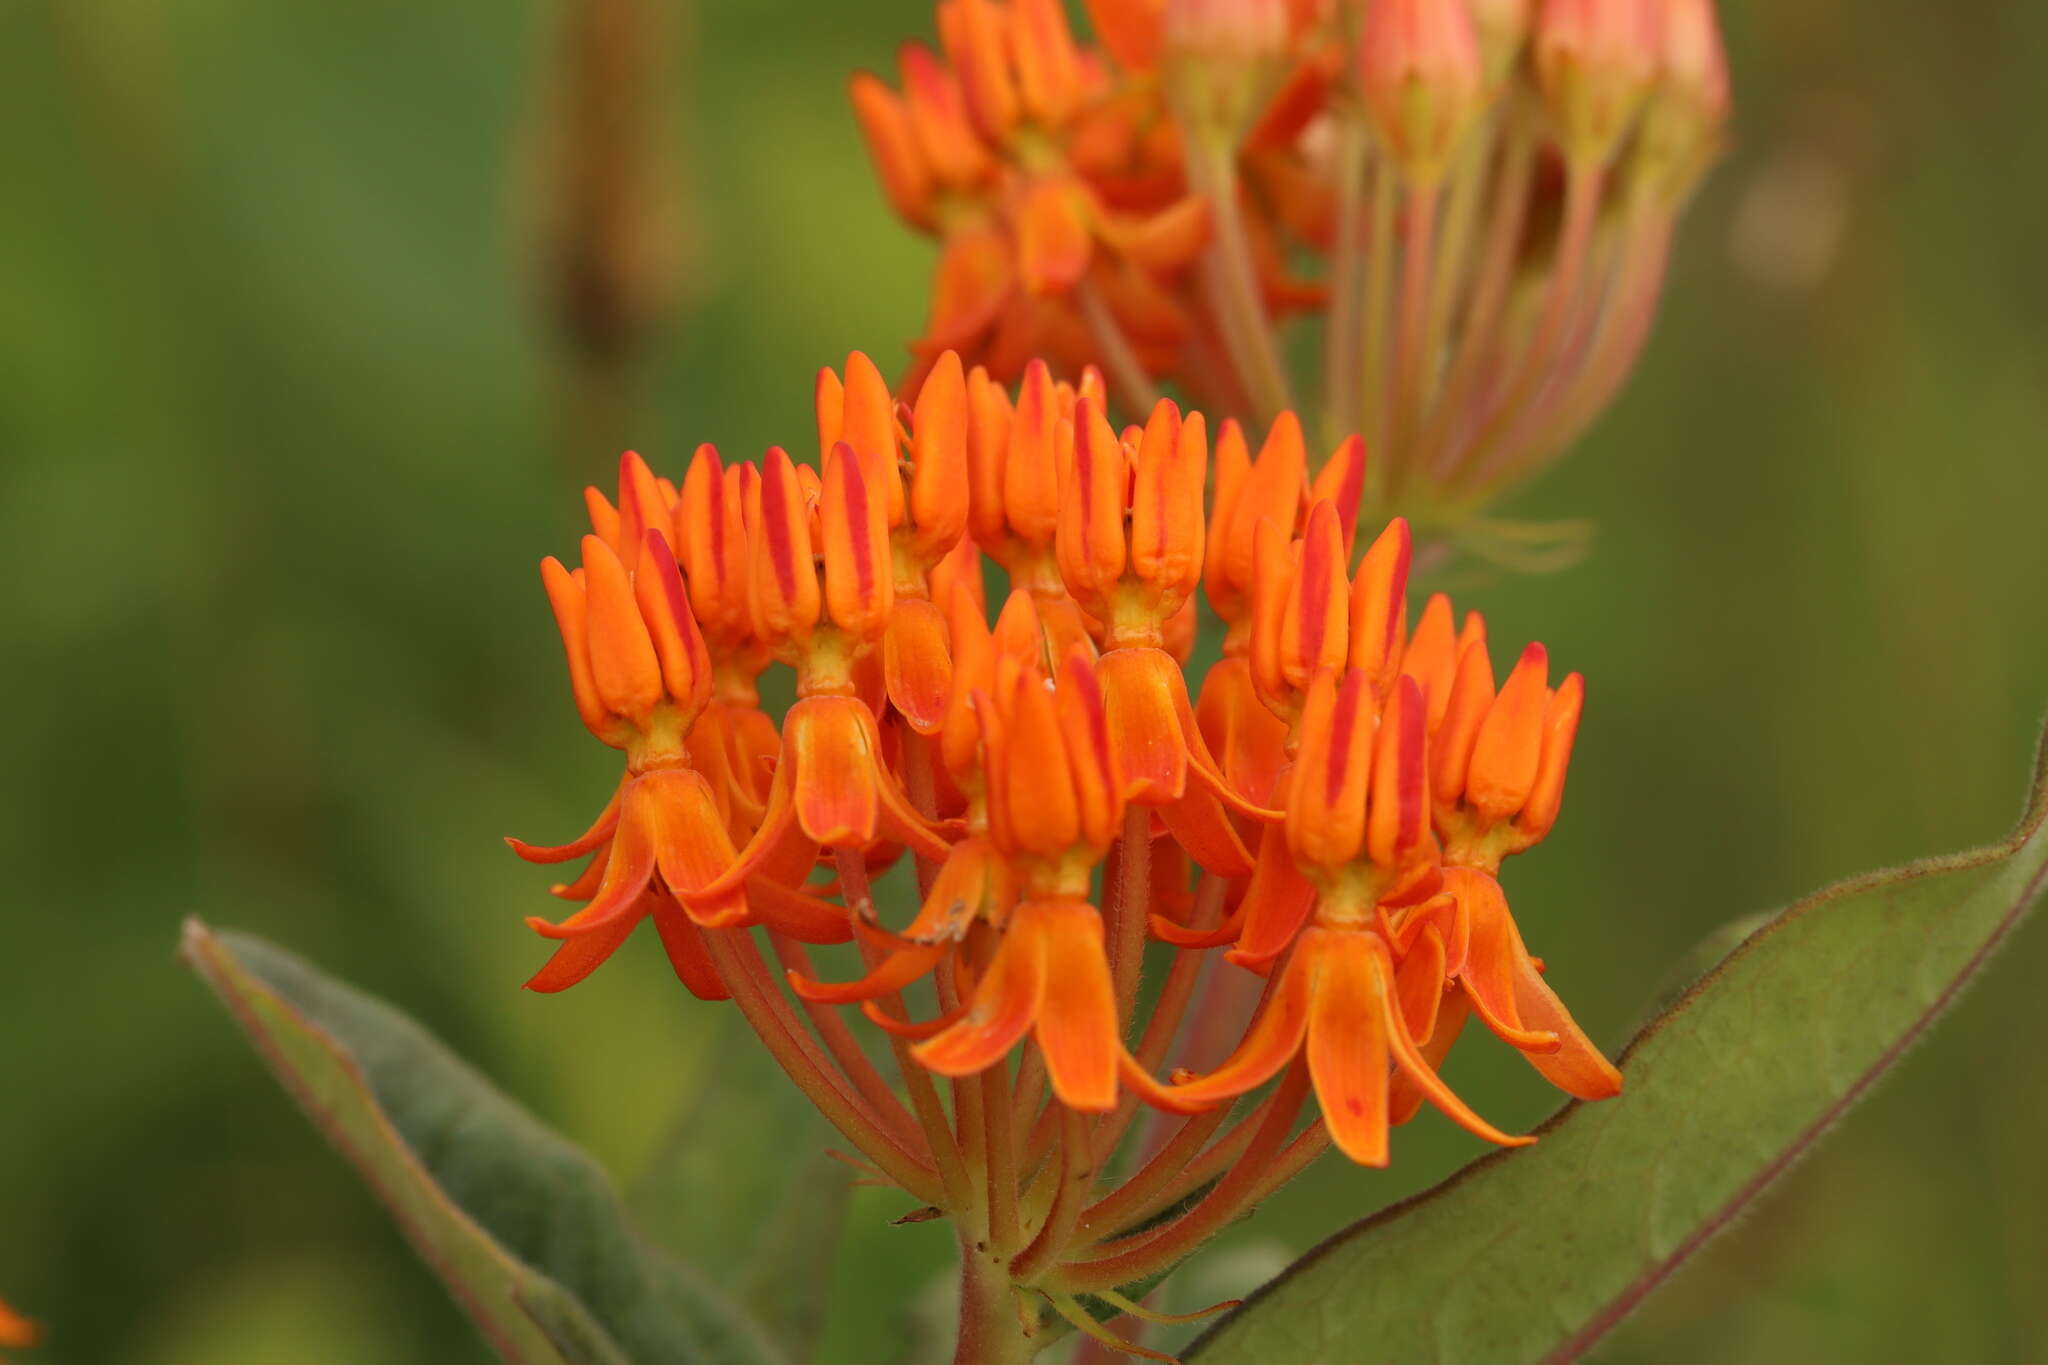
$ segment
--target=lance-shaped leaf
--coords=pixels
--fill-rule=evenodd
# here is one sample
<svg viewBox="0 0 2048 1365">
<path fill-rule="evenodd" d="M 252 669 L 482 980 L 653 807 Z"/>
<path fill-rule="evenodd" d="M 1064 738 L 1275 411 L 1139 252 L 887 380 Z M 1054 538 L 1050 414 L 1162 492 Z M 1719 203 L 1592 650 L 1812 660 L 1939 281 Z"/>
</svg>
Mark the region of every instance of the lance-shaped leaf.
<svg viewBox="0 0 2048 1365">
<path fill-rule="evenodd" d="M 1433 1190 L 1394 1206 L 1323 1243 L 1205 1334 L 1188 1354 L 1206 1365 L 1234 1362 L 1562 1362 L 1576 1359 L 1819 1139 L 1943 1011 L 2048 885 L 2048 765 L 2041 766 L 2021 829 L 2002 845 L 1853 879 L 1796 903 L 1758 928 L 1636 1038 L 1624 1055 L 1625 1093 L 1606 1104 L 1568 1106 L 1540 1129 L 1537 1146 L 1476 1161 Z"/>
<path fill-rule="evenodd" d="M 833 1131 L 761 1047 L 737 1045 L 723 1029 L 715 1035 L 691 1101 L 646 1172 L 630 1189 L 629 1204 L 642 1226 L 685 1259 L 769 1329 L 793 1359 L 811 1358 L 824 1318 L 832 1273 L 857 1169 L 828 1153 Z"/>
<path fill-rule="evenodd" d="M 215 931 L 193 919 L 186 923 L 180 954 L 224 1002 L 280 1080 L 390 1210 L 404 1232 L 504 1360 L 537 1365 L 626 1365 L 638 1361 L 704 1362 L 708 1365 L 773 1365 L 783 1359 L 758 1328 L 685 1265 L 647 1244 L 627 1222 L 602 1171 L 586 1154 L 535 1120 L 406 1015 L 320 973 L 288 953 L 251 936 Z"/>
</svg>

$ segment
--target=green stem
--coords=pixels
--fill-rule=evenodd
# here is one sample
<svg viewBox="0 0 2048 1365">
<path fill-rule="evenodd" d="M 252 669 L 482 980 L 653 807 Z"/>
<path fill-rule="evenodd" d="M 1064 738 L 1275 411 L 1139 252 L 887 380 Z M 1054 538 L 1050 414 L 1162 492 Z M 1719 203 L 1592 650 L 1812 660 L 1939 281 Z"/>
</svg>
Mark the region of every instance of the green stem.
<svg viewBox="0 0 2048 1365">
<path fill-rule="evenodd" d="M 946 1197 L 944 1207 L 954 1211 L 970 1208 L 974 1197 L 960 1149 L 931 1076 L 910 1053 L 910 1041 L 889 1032 L 887 1040 L 908 1094 L 911 1108 L 929 1144 Z M 872 915 L 872 896 L 863 851 L 849 847 L 838 850 L 836 858 L 843 898 L 850 909 L 858 902 L 868 907 Z M 885 951 L 862 940 L 860 947 L 864 968 L 874 970 Z M 896 1018 L 908 1017 L 900 993 L 892 992 L 878 999 Z"/>
<path fill-rule="evenodd" d="M 1356 426 L 1353 384 L 1357 382 L 1362 312 L 1362 277 L 1366 248 L 1365 185 L 1370 146 L 1368 130 L 1362 113 L 1353 109 L 1341 116 L 1337 146 L 1337 188 L 1336 243 L 1330 276 L 1331 298 L 1325 337 L 1325 369 L 1322 394 L 1325 418 L 1324 447 L 1333 450 Z"/>
<path fill-rule="evenodd" d="M 1022 1365 L 1035 1355 L 1036 1344 L 1027 1330 L 1009 1274 L 995 1250 L 963 1227 L 960 1235 L 961 1272 L 959 1321 L 953 1365 Z"/>
<path fill-rule="evenodd" d="M 1074 287 L 1073 294 L 1099 350 L 1108 374 L 1112 393 L 1132 416 L 1141 420 L 1156 406 L 1160 395 L 1128 338 L 1091 279 L 1084 277 Z"/>
<path fill-rule="evenodd" d="M 911 1152 L 829 1071 L 768 974 L 753 941 L 743 929 L 706 932 L 704 940 L 738 1007 L 784 1072 L 835 1127 L 888 1178 L 922 1202 L 937 1204 L 942 1196 L 936 1171 Z"/>
<path fill-rule="evenodd" d="M 1044 1288 L 1053 1293 L 1080 1293 L 1132 1283 L 1172 1266 L 1252 1205 L 1263 1184 L 1268 1164 L 1283 1145 L 1310 1085 L 1305 1060 L 1296 1058 L 1260 1111 L 1257 1129 L 1242 1156 L 1196 1207 L 1156 1232 L 1133 1237 L 1131 1243 L 1095 1260 L 1064 1265 L 1050 1276 Z"/>
<path fill-rule="evenodd" d="M 1234 149 L 1222 143 L 1192 148 L 1187 172 L 1209 204 L 1213 237 L 1200 265 L 1203 281 L 1224 342 L 1240 380 L 1253 399 L 1262 426 L 1293 404 L 1273 327 L 1265 311 L 1255 256 L 1239 202 Z"/>
</svg>

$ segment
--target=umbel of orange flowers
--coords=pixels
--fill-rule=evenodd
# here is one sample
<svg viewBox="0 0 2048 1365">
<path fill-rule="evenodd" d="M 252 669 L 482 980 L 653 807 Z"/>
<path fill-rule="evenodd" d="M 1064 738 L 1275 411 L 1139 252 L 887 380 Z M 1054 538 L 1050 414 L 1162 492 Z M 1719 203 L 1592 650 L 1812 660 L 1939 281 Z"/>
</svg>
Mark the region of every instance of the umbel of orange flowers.
<svg viewBox="0 0 2048 1365">
<path fill-rule="evenodd" d="M 1083 1293 L 1143 1316 L 1122 1289 L 1162 1272 L 1333 1144 L 1357 1163 L 1386 1164 L 1390 1131 L 1428 1103 L 1490 1143 L 1519 1144 L 1466 1107 L 1436 1071 L 1471 1014 L 1572 1096 L 1611 1097 L 1621 1078 L 1578 1029 L 1525 946 L 1498 880 L 1503 860 L 1542 841 L 1556 819 L 1584 691 L 1576 673 L 1553 686 L 1544 648 L 1530 644 L 1498 682 L 1483 623 L 1436 595 L 1408 619 L 1409 526 L 1387 523 L 1352 566 L 1365 447 L 1346 439 L 1312 480 L 1300 422 L 1285 412 L 1259 437 L 1160 400 L 1142 426 L 1112 428 L 1096 371 L 1069 386 L 1032 361 L 1014 392 L 946 351 L 905 406 L 862 354 L 816 382 L 817 466 L 772 449 L 758 466 L 700 447 L 678 483 L 626 454 L 615 501 L 592 488 L 580 567 L 542 563 L 583 723 L 626 758 L 618 789 L 589 831 L 559 848 L 512 844 L 530 862 L 589 861 L 557 894 L 581 908 L 533 927 L 558 945 L 529 987 L 554 992 L 583 980 L 649 919 L 684 986 L 703 1001 L 732 1000 L 786 1072 L 881 1178 L 956 1221 L 964 1260 L 962 1360 L 1018 1359 L 1056 1316 L 1101 1335 Z M 1193 687 L 1185 671 L 1201 598 L 1226 627 L 1222 659 Z M 796 700 L 778 719 L 761 709 L 757 679 L 776 660 L 794 669 Z M 1264 987 L 1250 1022 L 1226 1009 L 1233 980 Z M 855 1029 L 879 1029 L 898 1073 L 887 1079 Z M 985 592 L 992 563 L 1009 587 L 992 620 Z M 1242 1038 L 1203 1054 L 1201 1038 L 1235 1024 Z M 814 960 L 814 945 L 851 944 L 837 966 Z M 1296 1131 L 1311 1091 L 1320 1115 Z"/>
<path fill-rule="evenodd" d="M 1508 561 L 1541 559 L 1532 531 L 1478 521 L 1476 510 L 1559 454 L 1616 394 L 1648 337 L 1678 213 L 1723 140 L 1730 87 L 1712 0 L 1087 0 L 1101 48 L 1076 41 L 1059 0 L 938 0 L 936 49 L 906 41 L 895 86 L 867 72 L 853 77 L 851 99 L 890 206 L 942 243 L 911 382 L 948 348 L 1009 382 L 1038 354 L 1066 372 L 1097 363 L 1139 408 L 1167 380 L 1212 412 L 1274 417 L 1295 407 L 1282 328 L 1311 319 L 1320 344 L 1320 409 L 1325 443 L 1358 430 L 1376 451 L 1371 501 Z"/>
</svg>

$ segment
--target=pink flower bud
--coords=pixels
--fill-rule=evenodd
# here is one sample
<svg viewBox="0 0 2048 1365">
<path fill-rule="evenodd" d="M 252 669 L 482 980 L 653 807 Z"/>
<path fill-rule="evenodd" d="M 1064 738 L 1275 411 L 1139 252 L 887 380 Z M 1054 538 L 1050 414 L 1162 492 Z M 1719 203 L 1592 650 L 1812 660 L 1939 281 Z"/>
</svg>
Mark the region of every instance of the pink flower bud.
<svg viewBox="0 0 2048 1365">
<path fill-rule="evenodd" d="M 1362 91 L 1380 133 L 1397 160 L 1410 175 L 1427 178 L 1440 173 L 1480 104 L 1483 76 L 1478 42 L 1465 0 L 1375 0 L 1365 10 L 1359 43 L 1359 69 Z"/>
<path fill-rule="evenodd" d="M 1713 0 L 1664 0 L 1662 51 L 1664 82 L 1671 93 L 1684 99 L 1708 119 L 1718 123 L 1726 117 L 1731 103 L 1729 69 Z"/>
<path fill-rule="evenodd" d="M 1170 54 L 1207 61 L 1224 60 L 1251 62 L 1277 57 L 1287 47 L 1290 22 L 1287 0 L 1167 0 L 1163 20 L 1164 45 Z"/>
<path fill-rule="evenodd" d="M 1568 156 L 1603 160 L 1610 155 L 1633 122 L 1662 61 L 1661 40 L 1663 0 L 1542 0 L 1533 41 L 1538 83 L 1556 121 Z"/>
</svg>

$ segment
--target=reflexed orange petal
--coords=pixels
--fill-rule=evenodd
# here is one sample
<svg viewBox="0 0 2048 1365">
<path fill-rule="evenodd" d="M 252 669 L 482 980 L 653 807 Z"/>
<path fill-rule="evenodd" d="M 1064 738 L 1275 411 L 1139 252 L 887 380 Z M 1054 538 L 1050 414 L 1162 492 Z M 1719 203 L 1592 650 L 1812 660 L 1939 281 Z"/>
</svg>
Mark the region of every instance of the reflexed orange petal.
<svg viewBox="0 0 2048 1365">
<path fill-rule="evenodd" d="M 1470 924 L 1466 963 L 1459 980 L 1475 1011 L 1496 1035 L 1523 1052 L 1555 1052 L 1562 1043 L 1555 1032 L 1525 1023 L 1520 1010 L 1518 983 L 1521 962 L 1526 956 L 1502 890 L 1493 877 L 1473 869 L 1446 868 L 1445 890 L 1459 900 Z"/>
<path fill-rule="evenodd" d="M 844 943 L 854 938 L 855 919 L 846 908 L 804 893 L 783 881 L 773 867 L 766 867 L 746 881 L 750 916 L 765 926 L 804 943 L 818 945 Z M 805 843 L 809 858 L 798 874 L 807 873 L 815 859 L 816 845 Z"/>
<path fill-rule="evenodd" d="M 681 906 L 668 897 L 650 896 L 652 915 L 673 970 L 677 977 L 696 998 L 707 1001 L 729 1000 L 731 994 L 718 973 L 703 940 L 703 933 Z"/>
<path fill-rule="evenodd" d="M 1036 1024 L 1036 1038 L 1055 1094 L 1069 1109 L 1104 1112 L 1115 1107 L 1120 1044 L 1114 988 L 1104 950 L 1101 919 L 1095 908 L 1084 901 L 1026 901 L 1013 913 L 1008 933 L 1037 932 L 1044 940 L 1045 985 Z M 1043 927 L 1027 927 L 1026 920 L 1037 921 Z"/>
<path fill-rule="evenodd" d="M 630 915 L 639 915 L 638 902 L 656 869 L 652 810 L 641 789 L 644 778 L 630 783 L 622 798 L 621 813 L 612 843 L 600 857 L 603 870 L 600 881 L 588 903 L 564 921 L 554 924 L 538 917 L 527 916 L 526 924 L 544 937 L 566 939 L 603 929 Z"/>
<path fill-rule="evenodd" d="M 860 715 L 864 704 L 848 697 L 822 696 L 802 699 L 790 709 L 784 724 L 784 762 L 792 767 L 791 803 L 799 826 L 809 838 L 828 848 L 864 847 L 875 840 L 877 825 L 877 754 L 870 748 L 871 736 Z"/>
<path fill-rule="evenodd" d="M 539 971 L 524 984 L 524 988 L 539 993 L 557 993 L 579 983 L 612 955 L 639 925 L 642 915 L 634 914 L 594 933 L 580 935 L 562 942 Z"/>
<path fill-rule="evenodd" d="M 1315 903 L 1315 889 L 1298 868 L 1281 826 L 1267 826 L 1262 832 L 1257 863 L 1240 906 L 1244 924 L 1236 946 L 1226 956 L 1238 966 L 1263 973 L 1292 945 L 1308 920 Z"/>
<path fill-rule="evenodd" d="M 1315 952 L 1314 973 L 1305 1044 L 1310 1075 L 1332 1142 L 1357 1164 L 1377 1167 L 1387 1165 L 1389 1117 L 1389 1042 L 1385 1016 L 1377 994 L 1371 936 L 1360 933 L 1318 933 L 1304 942 L 1301 952 Z"/>
<path fill-rule="evenodd" d="M 872 999 L 902 990 L 932 971 L 953 946 L 948 945 L 910 945 L 895 950 L 859 979 L 843 983 L 818 982 L 791 969 L 786 974 L 791 989 L 801 998 L 818 1003 L 845 1004 Z"/>
<path fill-rule="evenodd" d="M 708 784 L 700 774 L 690 769 L 668 768 L 642 775 L 630 800 L 643 803 L 661 877 L 673 894 L 686 900 L 691 918 L 708 928 L 749 923 L 746 895 L 737 887 L 721 894 L 704 895 L 704 890 L 734 863 L 736 856 Z"/>
<path fill-rule="evenodd" d="M 898 600 L 887 621 L 883 653 L 888 696 L 895 709 L 914 730 L 923 735 L 936 735 L 944 724 L 953 681 L 946 618 L 932 601 L 908 598 Z"/>
<path fill-rule="evenodd" d="M 1300 1050 L 1308 1028 L 1315 955 L 1305 942 L 1283 966 L 1260 1011 L 1232 1056 L 1208 1075 L 1176 1083 L 1171 1091 L 1186 1105 L 1202 1109 L 1255 1088 L 1282 1069 Z"/>
<path fill-rule="evenodd" d="M 1176 271 L 1193 264 L 1210 240 L 1211 220 L 1207 201 L 1199 195 L 1190 195 L 1151 214 L 1141 217 L 1106 214 L 1101 225 L 1105 239 L 1126 259 L 1149 271 Z"/>
<path fill-rule="evenodd" d="M 1158 807 L 1158 816 L 1183 850 L 1199 865 L 1216 875 L 1235 880 L 1252 874 L 1254 862 L 1223 803 L 1206 783 L 1191 783 L 1180 800 Z"/>
<path fill-rule="evenodd" d="M 1470 1004 L 1462 991 L 1454 991 L 1444 997 L 1438 1012 L 1433 1033 L 1417 1045 L 1424 1059 L 1433 1070 L 1440 1071 L 1443 1062 L 1459 1037 L 1470 1014 Z M 1421 1090 L 1402 1073 L 1396 1071 L 1390 1087 L 1390 1118 L 1393 1125 L 1400 1126 L 1412 1120 L 1425 1102 Z"/>
<path fill-rule="evenodd" d="M 1469 1132 L 1496 1145 L 1512 1147 L 1531 1145 L 1535 1138 L 1510 1136 L 1481 1118 L 1446 1086 L 1417 1046 L 1407 1029 L 1394 994 L 1393 969 L 1385 945 L 1376 934 L 1361 935 L 1374 959 L 1370 976 L 1378 1010 L 1383 1021 L 1396 1065 L 1436 1108 Z"/>
<path fill-rule="evenodd" d="M 1103 692 L 1111 748 L 1123 780 L 1126 800 L 1148 805 L 1163 805 L 1179 800 L 1187 790 L 1188 736 L 1183 731 L 1171 684 L 1181 677 L 1177 666 L 1162 650 L 1120 649 L 1103 654 L 1098 673 Z"/>
<path fill-rule="evenodd" d="M 1032 1026 L 1039 1012 L 1046 988 L 1046 945 L 1037 921 L 1013 919 L 1009 931 L 1004 933 L 984 975 L 976 986 L 967 1015 L 935 1036 L 911 1048 L 914 1057 L 929 1070 L 942 1075 L 963 1076 L 977 1073 L 1001 1060 Z"/>
<path fill-rule="evenodd" d="M 1274 788 L 1281 767 L 1285 764 L 1288 728 L 1253 692 L 1248 661 L 1226 657 L 1212 666 L 1205 677 L 1196 709 L 1199 729 L 1208 748 L 1218 756 L 1218 764 L 1227 782 L 1249 800 L 1266 807 L 1275 803 Z"/>
<path fill-rule="evenodd" d="M 1424 927 L 1396 968 L 1396 994 L 1401 1014 L 1411 1037 L 1424 1041 L 1433 1036 L 1439 1011 L 1445 996 L 1446 978 L 1446 955 L 1444 939 L 1432 923 Z"/>
<path fill-rule="evenodd" d="M 586 855 L 610 839 L 616 826 L 624 787 L 622 782 L 595 821 L 577 838 L 563 845 L 551 846 L 533 845 L 509 836 L 506 841 L 520 859 L 537 864 L 555 864 Z"/>
</svg>

